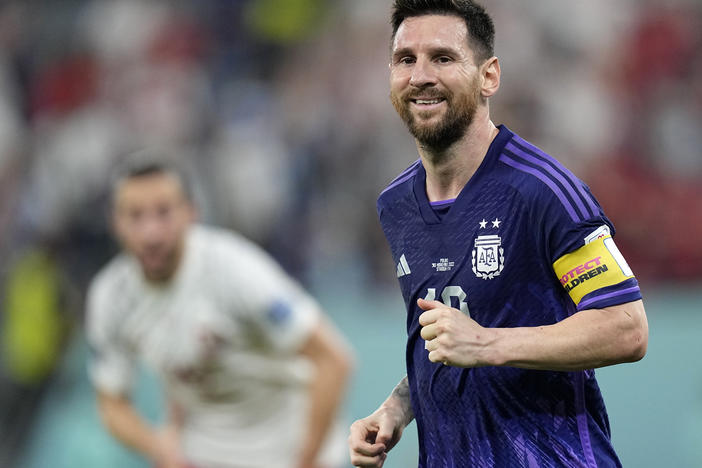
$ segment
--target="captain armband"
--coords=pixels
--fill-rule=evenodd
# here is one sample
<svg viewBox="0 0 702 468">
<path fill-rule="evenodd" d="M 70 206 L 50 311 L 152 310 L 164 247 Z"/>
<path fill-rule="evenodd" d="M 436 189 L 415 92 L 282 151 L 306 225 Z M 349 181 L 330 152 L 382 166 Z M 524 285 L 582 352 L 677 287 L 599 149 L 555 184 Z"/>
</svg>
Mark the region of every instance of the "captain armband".
<svg viewBox="0 0 702 468">
<path fill-rule="evenodd" d="M 583 297 L 599 289 L 618 284 L 634 276 L 626 261 L 617 248 L 612 237 L 608 235 L 594 240 L 573 252 L 563 255 L 553 265 L 554 270 L 563 286 L 577 306 Z"/>
</svg>

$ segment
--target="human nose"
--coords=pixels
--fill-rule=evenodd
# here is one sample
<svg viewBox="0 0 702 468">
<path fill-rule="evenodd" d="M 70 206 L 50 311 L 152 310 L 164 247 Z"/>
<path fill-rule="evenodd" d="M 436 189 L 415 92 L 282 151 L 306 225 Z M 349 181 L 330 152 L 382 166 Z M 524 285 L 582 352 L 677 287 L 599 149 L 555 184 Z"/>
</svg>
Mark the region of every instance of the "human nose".
<svg viewBox="0 0 702 468">
<path fill-rule="evenodd" d="M 145 217 L 141 226 L 140 232 L 142 240 L 147 243 L 155 243 L 159 242 L 162 236 L 163 224 L 157 216 L 151 215 Z"/>
<path fill-rule="evenodd" d="M 417 87 L 424 87 L 431 84 L 434 84 L 436 80 L 434 70 L 430 61 L 421 59 L 417 59 L 417 60 L 412 68 L 412 72 L 410 78 L 410 85 Z"/>
</svg>

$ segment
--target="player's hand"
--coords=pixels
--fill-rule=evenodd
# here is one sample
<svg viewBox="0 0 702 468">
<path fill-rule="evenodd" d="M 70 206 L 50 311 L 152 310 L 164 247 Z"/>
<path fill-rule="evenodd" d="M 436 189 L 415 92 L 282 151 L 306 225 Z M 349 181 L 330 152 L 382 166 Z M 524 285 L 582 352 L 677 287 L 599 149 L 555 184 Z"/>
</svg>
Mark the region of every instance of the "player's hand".
<svg viewBox="0 0 702 468">
<path fill-rule="evenodd" d="M 493 338 L 494 333 L 491 329 L 483 327 L 459 310 L 447 306 L 441 302 L 418 299 L 417 304 L 424 311 L 419 318 L 419 322 L 422 327 L 421 336 L 426 342 L 424 347 L 429 351 L 429 361 L 460 367 L 477 367 L 490 365 L 487 358 L 489 345 Z"/>
<path fill-rule="evenodd" d="M 400 411 L 387 406 L 382 406 L 368 417 L 355 421 L 351 426 L 348 440 L 351 462 L 354 467 L 369 468 L 381 468 L 386 460 L 387 454 L 397 443 L 400 439 L 405 426 L 403 416 Z"/>
</svg>

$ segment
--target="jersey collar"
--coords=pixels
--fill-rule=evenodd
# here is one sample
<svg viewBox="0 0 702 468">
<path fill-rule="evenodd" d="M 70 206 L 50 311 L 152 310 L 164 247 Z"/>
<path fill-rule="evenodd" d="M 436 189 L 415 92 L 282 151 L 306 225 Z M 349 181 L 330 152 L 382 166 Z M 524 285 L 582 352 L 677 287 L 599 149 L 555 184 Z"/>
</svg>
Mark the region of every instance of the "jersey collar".
<svg viewBox="0 0 702 468">
<path fill-rule="evenodd" d="M 455 214 L 462 212 L 464 207 L 469 203 L 478 189 L 479 183 L 490 171 L 491 168 L 497 160 L 502 152 L 504 147 L 513 136 L 513 134 L 505 125 L 498 125 L 499 132 L 489 147 L 485 157 L 478 168 L 460 192 L 449 211 L 441 218 L 436 214 L 429 201 L 426 192 L 426 172 L 421 161 L 414 179 L 414 184 L 413 188 L 415 197 L 417 203 L 422 217 L 425 223 L 431 225 L 450 223 Z"/>
</svg>

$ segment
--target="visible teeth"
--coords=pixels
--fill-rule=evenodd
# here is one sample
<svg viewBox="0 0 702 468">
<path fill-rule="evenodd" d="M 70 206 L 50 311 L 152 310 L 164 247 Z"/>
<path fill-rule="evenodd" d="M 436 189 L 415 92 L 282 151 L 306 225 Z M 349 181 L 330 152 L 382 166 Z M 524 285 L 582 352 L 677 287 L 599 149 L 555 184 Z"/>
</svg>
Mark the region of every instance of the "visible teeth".
<svg viewBox="0 0 702 468">
<path fill-rule="evenodd" d="M 418 104 L 436 104 L 440 102 L 442 100 L 438 99 L 428 100 L 417 99 L 416 102 Z"/>
</svg>

